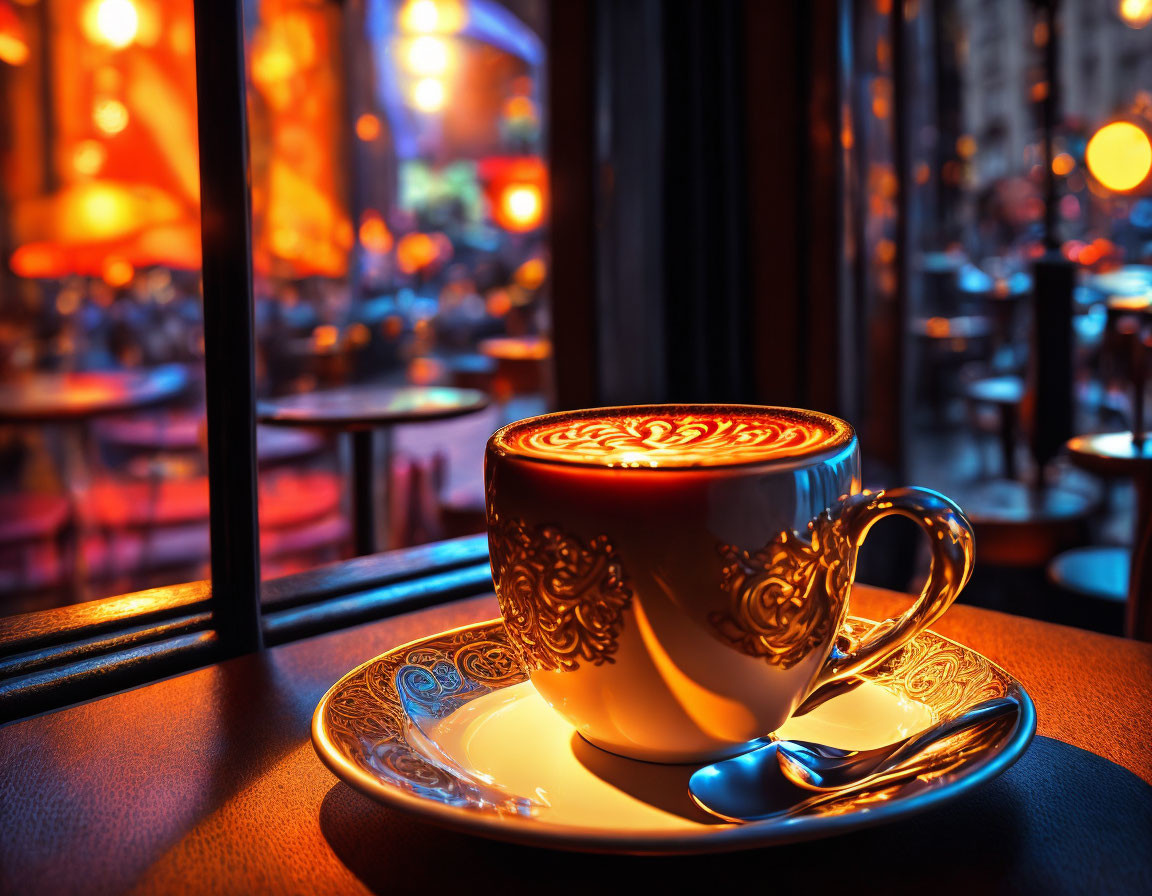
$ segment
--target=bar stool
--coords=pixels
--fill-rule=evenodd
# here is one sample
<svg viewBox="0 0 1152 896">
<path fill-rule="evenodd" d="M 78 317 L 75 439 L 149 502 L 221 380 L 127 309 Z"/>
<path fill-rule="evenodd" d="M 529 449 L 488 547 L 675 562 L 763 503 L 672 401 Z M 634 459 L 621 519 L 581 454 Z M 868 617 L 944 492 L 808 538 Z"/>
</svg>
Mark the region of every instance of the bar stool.
<svg viewBox="0 0 1152 896">
<path fill-rule="evenodd" d="M 1017 479 L 1016 449 L 1020 419 L 1020 409 L 1025 393 L 1025 385 L 1023 379 L 1017 376 L 998 376 L 975 380 L 967 385 L 964 390 L 965 397 L 972 404 L 990 405 L 997 411 L 999 423 L 998 431 L 1002 455 L 1004 475 L 1009 479 Z"/>
</svg>

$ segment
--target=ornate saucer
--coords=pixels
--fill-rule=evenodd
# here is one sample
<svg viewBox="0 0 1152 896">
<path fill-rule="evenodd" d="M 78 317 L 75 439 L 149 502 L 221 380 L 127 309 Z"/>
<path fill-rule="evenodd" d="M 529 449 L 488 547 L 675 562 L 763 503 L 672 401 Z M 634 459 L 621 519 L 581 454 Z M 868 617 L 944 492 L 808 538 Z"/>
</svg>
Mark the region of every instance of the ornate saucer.
<svg viewBox="0 0 1152 896">
<path fill-rule="evenodd" d="M 321 758 L 336 775 L 374 799 L 446 826 L 497 839 L 562 849 L 653 854 L 735 850 L 825 836 L 902 817 L 951 801 L 1002 772 L 1024 753 L 1035 731 L 1035 708 L 1021 685 L 984 656 L 928 631 L 922 634 L 883 665 L 854 680 L 844 691 L 788 721 L 778 736 L 857 750 L 886 745 L 983 700 L 1008 695 L 1020 701 L 1020 713 L 945 741 L 900 772 L 863 788 L 822 796 L 799 790 L 796 807 L 785 816 L 748 824 L 729 824 L 707 814 L 691 801 L 687 781 L 696 766 L 651 764 L 622 758 L 590 746 L 538 696 L 514 657 L 500 619 L 443 632 L 393 649 L 349 672 L 322 698 L 314 714 L 311 737 Z M 875 623 L 851 618 L 847 634 L 856 637 Z"/>
</svg>

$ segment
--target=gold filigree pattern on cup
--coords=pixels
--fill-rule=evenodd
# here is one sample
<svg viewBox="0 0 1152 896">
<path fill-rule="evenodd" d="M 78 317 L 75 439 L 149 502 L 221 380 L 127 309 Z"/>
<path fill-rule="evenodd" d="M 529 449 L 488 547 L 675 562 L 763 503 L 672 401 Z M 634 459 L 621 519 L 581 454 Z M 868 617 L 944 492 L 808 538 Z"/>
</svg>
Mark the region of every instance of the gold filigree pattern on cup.
<svg viewBox="0 0 1152 896">
<path fill-rule="evenodd" d="M 837 444 L 848 436 L 845 423 L 817 415 L 730 412 L 717 416 L 694 414 L 615 414 L 563 419 L 515 430 L 503 438 L 510 450 L 544 458 L 624 467 L 693 466 L 715 466 L 799 455 Z"/>
<path fill-rule="evenodd" d="M 484 814 L 534 815 L 542 809 L 539 803 L 505 793 L 431 757 L 410 736 L 414 718 L 423 714 L 441 719 L 472 699 L 528 680 L 500 619 L 433 636 L 421 643 L 390 651 L 344 677 L 333 691 L 323 711 L 323 730 L 340 757 L 376 780 L 433 801 L 462 807 Z M 978 654 L 929 631 L 923 632 L 877 667 L 859 677 L 905 699 L 925 705 L 936 719 L 953 716 L 987 699 L 1020 694 L 1020 688 L 1007 674 Z M 1010 718 L 962 732 L 913 758 L 909 763 L 857 790 L 814 795 L 796 806 L 789 816 L 845 814 L 928 790 L 980 760 L 1001 743 Z M 841 632 L 850 639 L 863 637 L 875 624 L 850 617 Z"/>
<path fill-rule="evenodd" d="M 729 599 L 728 611 L 711 613 L 708 619 L 721 638 L 749 656 L 765 658 L 769 663 L 787 669 L 804 659 L 810 652 L 825 646 L 840 623 L 852 575 L 852 546 L 843 531 L 842 520 L 833 520 L 824 512 L 810 525 L 811 541 L 794 533 L 783 533 L 763 549 L 751 553 L 728 545 L 721 546 L 723 561 L 721 587 Z"/>
<path fill-rule="evenodd" d="M 620 561 L 606 535 L 597 536 L 586 543 L 551 526 L 539 526 L 531 529 L 519 520 L 501 520 L 493 512 L 490 530 L 490 552 L 498 601 L 513 644 L 526 670 L 576 670 L 582 661 L 597 665 L 614 661 L 624 611 L 631 603 L 633 593 L 624 576 Z"/>
</svg>

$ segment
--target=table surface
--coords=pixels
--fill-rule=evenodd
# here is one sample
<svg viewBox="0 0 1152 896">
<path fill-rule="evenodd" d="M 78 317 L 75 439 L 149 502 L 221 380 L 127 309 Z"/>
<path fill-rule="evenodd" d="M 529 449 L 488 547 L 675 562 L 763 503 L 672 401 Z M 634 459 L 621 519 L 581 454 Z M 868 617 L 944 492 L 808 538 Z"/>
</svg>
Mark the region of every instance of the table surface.
<svg viewBox="0 0 1152 896">
<path fill-rule="evenodd" d="M 495 337 L 482 340 L 477 347 L 481 354 L 494 359 L 507 360 L 542 361 L 550 357 L 552 352 L 551 341 L 543 337 L 531 336 L 527 337 Z"/>
<path fill-rule="evenodd" d="M 0 422 L 26 423 L 77 420 L 154 405 L 174 398 L 188 386 L 188 371 L 178 365 L 164 365 L 152 369 L 55 373 L 38 373 L 0 383 Z"/>
<path fill-rule="evenodd" d="M 434 386 L 412 386 L 392 387 L 364 384 L 305 393 L 259 402 L 257 409 L 257 420 L 266 424 L 351 429 L 445 419 L 479 411 L 487 407 L 489 400 L 485 394 L 476 390 Z"/>
<path fill-rule="evenodd" d="M 721 857 L 584 857 L 487 841 L 439 829 L 370 801 L 336 779 L 319 761 L 309 740 L 310 716 L 321 695 L 348 669 L 394 646 L 447 628 L 495 616 L 495 599 L 481 596 L 290 644 L 0 728 L 0 892 L 322 892 L 326 893 L 484 891 L 598 892 L 623 875 L 642 875 L 648 887 L 675 892 L 715 887 L 718 876 L 759 874 L 797 891 L 819 892 L 842 886 L 868 892 L 1147 892 L 1152 880 L 1152 838 L 1141 840 L 1143 818 L 1152 829 L 1152 759 L 1152 646 L 965 606 L 955 606 L 933 628 L 984 653 L 1020 679 L 1036 701 L 1039 736 L 1017 766 L 969 797 L 914 819 L 826 840 Z M 857 586 L 852 599 L 852 612 L 879 618 L 905 609 L 908 597 Z M 1112 820 L 1106 813 L 1116 776 L 1137 817 Z M 1069 755 L 1076 763 L 1070 780 L 1053 776 Z M 1074 799 L 1078 814 L 1069 815 L 1061 800 Z"/>
<path fill-rule="evenodd" d="M 1129 432 L 1118 432 L 1085 435 L 1075 437 L 1066 443 L 1066 448 L 1073 463 L 1094 471 L 1114 475 L 1146 474 L 1152 470 L 1152 434 L 1151 432 L 1137 448 Z"/>
<path fill-rule="evenodd" d="M 975 380 L 965 388 L 965 392 L 968 397 L 977 401 L 996 405 L 1015 406 L 1022 402 L 1025 392 L 1025 385 L 1022 377 L 1012 376 L 1000 376 Z"/>
</svg>

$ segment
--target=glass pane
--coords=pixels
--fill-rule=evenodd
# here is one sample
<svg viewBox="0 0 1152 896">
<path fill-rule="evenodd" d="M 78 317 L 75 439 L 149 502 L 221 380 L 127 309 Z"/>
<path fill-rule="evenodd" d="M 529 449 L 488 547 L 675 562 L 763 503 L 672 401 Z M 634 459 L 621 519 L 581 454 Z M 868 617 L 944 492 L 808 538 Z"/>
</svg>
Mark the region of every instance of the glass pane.
<svg viewBox="0 0 1152 896">
<path fill-rule="evenodd" d="M 0 468 L 0 613 L 7 614 L 207 577 L 209 556 L 207 482 L 203 447 L 202 346 L 194 46 L 191 0 L 19 0 L 0 4 L 0 113 L 4 163 L 0 179 Z"/>
<path fill-rule="evenodd" d="M 855 299 L 867 341 L 860 384 L 863 425 L 888 433 L 889 461 L 903 480 L 938 488 L 965 505 L 977 527 L 977 572 L 965 600 L 1119 632 L 1134 509 L 1131 489 L 1109 487 L 1063 455 L 1050 459 L 1038 433 L 1053 432 L 1056 446 L 1076 434 L 1138 430 L 1146 419 L 1146 377 L 1152 319 L 1152 4 L 1063 0 L 1054 34 L 1039 3 L 969 0 L 905 3 L 905 76 L 900 84 L 893 62 L 894 18 L 889 0 L 863 0 L 854 4 L 857 77 L 851 103 L 857 193 L 845 199 L 859 205 Z M 1062 585 L 1059 558 L 1067 548 L 1113 546 L 1111 558 L 1097 566 L 1087 593 L 1113 592 L 1114 601 L 1085 601 L 1083 587 Z M 899 297 L 898 198 L 903 190 L 907 212 L 906 299 Z M 1055 97 L 1051 156 L 1046 155 L 1045 104 Z M 1037 375 L 1039 358 L 1065 369 L 1073 386 L 1064 391 L 1059 371 Z M 907 400 L 902 406 L 882 377 L 895 368 Z M 1048 288 L 1044 271 L 1066 270 L 1067 288 Z M 1071 394 L 1072 431 L 1047 407 L 1066 405 Z M 890 345 L 906 346 L 903 363 L 891 361 Z M 902 168 L 897 149 L 901 123 L 907 152 Z M 1071 337 L 1072 352 L 1056 352 L 1062 333 Z M 890 97 L 903 103 L 894 115 Z"/>
<path fill-rule="evenodd" d="M 343 4 L 288 0 L 257 0 L 247 6 L 259 392 L 273 403 L 261 407 L 260 449 L 275 459 L 261 476 L 261 530 L 265 578 L 295 571 L 329 560 L 483 530 L 482 452 L 487 436 L 502 423 L 550 407 L 551 353 L 548 307 L 547 176 L 542 150 L 544 76 L 543 3 L 482 0 L 375 0 Z"/>
</svg>

